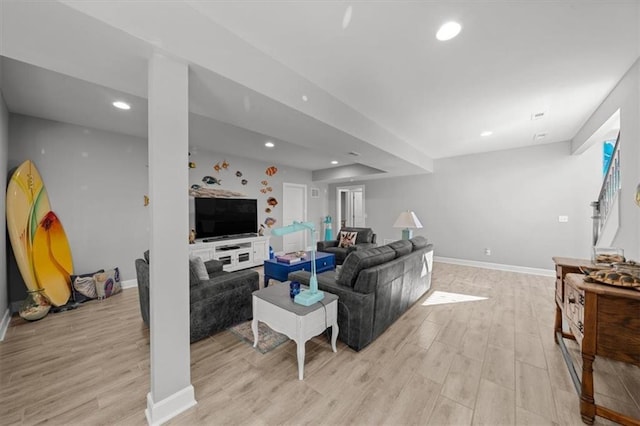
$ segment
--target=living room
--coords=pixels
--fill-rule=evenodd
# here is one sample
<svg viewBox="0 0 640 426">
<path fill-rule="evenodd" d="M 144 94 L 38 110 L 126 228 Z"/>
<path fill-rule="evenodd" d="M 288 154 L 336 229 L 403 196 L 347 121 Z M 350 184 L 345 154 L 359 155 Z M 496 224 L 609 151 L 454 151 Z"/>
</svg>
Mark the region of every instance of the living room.
<svg viewBox="0 0 640 426">
<path fill-rule="evenodd" d="M 637 118 L 640 105 L 640 70 L 635 55 L 592 110 L 567 138 L 553 142 L 436 159 L 425 166 L 435 173 L 403 174 L 388 178 L 351 177 L 341 181 L 314 179 L 314 170 L 328 168 L 331 152 L 322 156 L 309 150 L 309 156 L 317 155 L 327 166 L 312 168 L 299 168 L 274 158 L 262 145 L 264 161 L 225 152 L 223 145 L 236 145 L 249 152 L 248 141 L 256 141 L 262 134 L 236 125 L 208 121 L 212 148 L 189 149 L 195 168 L 188 169 L 188 185 L 202 185 L 206 175 L 221 181 L 208 187 L 238 192 L 259 200 L 259 224 L 269 217 L 275 219 L 275 226 L 283 225 L 282 183 L 303 184 L 318 190 L 319 198 L 308 196 L 308 219 L 321 229 L 323 216 L 336 214 L 336 193 L 338 186 L 365 185 L 366 224 L 376 230 L 380 242 L 399 239 L 401 230 L 392 226 L 399 212 L 410 209 L 415 212 L 424 227 L 415 231 L 435 244 L 437 257 L 444 261 L 553 276 L 552 256 L 589 258 L 591 246 L 591 202 L 597 198 L 601 183 L 601 149 L 591 147 L 591 137 L 608 118 L 620 110 L 623 180 L 619 230 L 611 245 L 624 247 L 629 258 L 640 259 L 640 213 L 633 201 L 633 194 L 640 179 L 640 131 Z M 18 109 L 2 104 L 2 161 L 0 175 L 5 176 L 22 161 L 32 158 L 44 177 L 53 209 L 63 221 L 72 247 L 77 273 L 118 266 L 125 281 L 134 286 L 135 274 L 133 261 L 150 246 L 149 207 L 144 205 L 144 196 L 149 194 L 149 152 L 145 135 L 126 134 L 23 113 Z M 2 248 L 0 271 L 1 289 L 2 310 L 24 298 L 24 288 L 9 249 Z M 7 81 L 7 72 L 38 72 L 17 62 L 43 63 L 8 43 L 3 49 L 3 81 Z M 272 237 L 270 242 L 276 251 L 282 250 L 281 239 Z M 281 202 L 267 214 L 269 196 Z M 287 146 L 286 138 L 273 138 L 277 147 Z M 2 85 L 3 97 L 18 88 Z M 190 116 L 190 126 L 197 128 L 199 115 Z M 270 176 L 264 172 L 272 166 L 278 171 Z M 229 166 L 217 172 L 213 167 L 224 163 Z M 568 222 L 558 222 L 558 216 L 568 216 Z"/>
</svg>

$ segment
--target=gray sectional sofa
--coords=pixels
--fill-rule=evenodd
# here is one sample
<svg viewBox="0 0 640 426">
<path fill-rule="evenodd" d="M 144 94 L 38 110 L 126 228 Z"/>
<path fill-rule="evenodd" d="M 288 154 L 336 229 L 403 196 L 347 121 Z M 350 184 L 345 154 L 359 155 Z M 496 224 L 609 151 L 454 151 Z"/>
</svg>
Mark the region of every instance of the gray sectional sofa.
<svg viewBox="0 0 640 426">
<path fill-rule="evenodd" d="M 339 272 L 329 271 L 317 275 L 319 289 L 338 295 L 338 312 L 339 338 L 356 351 L 361 350 L 379 336 L 421 297 L 430 289 L 432 272 L 433 246 L 423 237 L 416 237 L 410 240 L 399 240 L 384 246 L 354 251 L 347 256 Z M 288 278 L 308 285 L 310 273 L 305 271 L 297 271 L 289 274 Z"/>
<path fill-rule="evenodd" d="M 224 272 L 222 262 L 215 260 L 204 262 L 209 276 L 209 280 L 200 280 L 195 272 L 190 268 L 190 341 L 194 342 L 241 322 L 246 321 L 252 318 L 252 293 L 259 288 L 259 273 L 252 270 L 244 270 L 233 272 Z M 145 251 L 143 259 L 135 259 L 141 315 L 145 323 L 149 325 L 149 252 Z"/>
</svg>

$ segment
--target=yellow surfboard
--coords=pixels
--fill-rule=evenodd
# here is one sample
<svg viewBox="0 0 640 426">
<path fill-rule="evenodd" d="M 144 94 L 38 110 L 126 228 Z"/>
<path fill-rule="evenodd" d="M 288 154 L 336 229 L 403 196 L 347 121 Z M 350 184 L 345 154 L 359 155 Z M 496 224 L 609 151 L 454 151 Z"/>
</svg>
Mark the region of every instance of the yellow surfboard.
<svg viewBox="0 0 640 426">
<path fill-rule="evenodd" d="M 73 272 L 73 266 L 71 253 L 68 241 L 62 225 L 55 213 L 49 212 L 39 224 L 34 237 L 32 247 L 33 263 L 38 284 L 53 305 L 58 306 L 64 305 L 68 301 L 71 294 L 70 276 Z"/>
<path fill-rule="evenodd" d="M 65 304 L 70 297 L 70 276 L 73 272 L 73 267 L 70 247 L 62 225 L 56 215 L 52 212 L 48 196 L 41 177 L 34 163 L 28 159 L 16 169 L 8 183 L 6 205 L 7 228 L 17 264 L 28 291 L 42 289 L 53 305 L 58 306 Z"/>
<path fill-rule="evenodd" d="M 27 160 L 16 169 L 9 181 L 6 197 L 6 215 L 8 232 L 18 267 L 28 290 L 33 291 L 39 289 L 32 261 L 32 242 L 38 225 L 47 213 L 51 210 L 48 196 L 40 175 L 33 162 Z"/>
</svg>

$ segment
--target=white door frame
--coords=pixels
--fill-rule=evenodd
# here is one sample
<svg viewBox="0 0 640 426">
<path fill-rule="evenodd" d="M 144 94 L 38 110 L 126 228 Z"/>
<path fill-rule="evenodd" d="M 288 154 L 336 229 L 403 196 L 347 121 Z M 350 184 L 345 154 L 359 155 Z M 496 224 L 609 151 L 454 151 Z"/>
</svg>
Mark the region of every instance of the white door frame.
<svg viewBox="0 0 640 426">
<path fill-rule="evenodd" d="M 307 185 L 303 184 L 289 183 L 285 182 L 283 185 L 283 211 L 282 216 L 283 222 L 281 226 L 287 226 L 292 223 L 285 223 L 285 209 L 287 209 L 286 198 L 287 188 L 298 188 L 302 189 L 304 194 L 302 202 L 302 215 L 301 222 L 305 222 L 307 219 L 307 195 Z M 308 232 L 304 232 L 303 239 L 304 245 L 303 249 L 306 249 L 308 245 Z M 283 236 L 283 242 L 282 247 L 285 248 L 284 238 L 287 236 Z"/>
<path fill-rule="evenodd" d="M 336 220 L 335 224 L 336 228 L 335 232 L 338 233 L 341 227 L 342 217 L 342 206 L 341 195 L 342 193 L 361 192 L 362 194 L 362 200 L 363 222 L 363 226 L 366 221 L 365 198 L 365 185 L 351 185 L 353 186 L 337 187 L 336 212 Z"/>
</svg>

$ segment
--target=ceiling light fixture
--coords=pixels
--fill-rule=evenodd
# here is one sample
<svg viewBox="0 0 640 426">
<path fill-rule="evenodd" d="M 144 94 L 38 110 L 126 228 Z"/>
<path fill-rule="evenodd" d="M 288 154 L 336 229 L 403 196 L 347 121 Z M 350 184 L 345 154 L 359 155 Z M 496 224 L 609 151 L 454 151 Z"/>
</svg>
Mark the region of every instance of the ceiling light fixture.
<svg viewBox="0 0 640 426">
<path fill-rule="evenodd" d="M 483 131 L 480 135 L 481 137 L 485 137 L 490 136 L 494 133 L 491 131 Z"/>
<path fill-rule="evenodd" d="M 461 30 L 461 26 L 458 22 L 451 21 L 442 25 L 439 29 L 436 35 L 436 38 L 441 41 L 446 41 L 451 39 L 455 37 L 459 34 Z"/>
<path fill-rule="evenodd" d="M 264 145 L 269 148 L 272 148 L 276 145 L 273 142 L 269 141 L 267 141 Z"/>
<path fill-rule="evenodd" d="M 130 110 L 131 108 L 131 107 L 128 103 L 121 101 L 116 101 L 112 103 L 113 106 L 119 109 L 126 110 Z"/>
<path fill-rule="evenodd" d="M 308 101 L 308 97 L 306 95 L 302 95 L 302 99 L 305 103 L 306 102 Z"/>
<path fill-rule="evenodd" d="M 338 164 L 338 161 L 334 160 L 333 161 L 332 159 L 331 164 L 336 165 Z"/>
<path fill-rule="evenodd" d="M 342 28 L 345 29 L 349 26 L 352 17 L 352 13 L 353 9 L 351 5 L 350 4 L 347 8 L 343 17 L 342 24 Z"/>
</svg>

